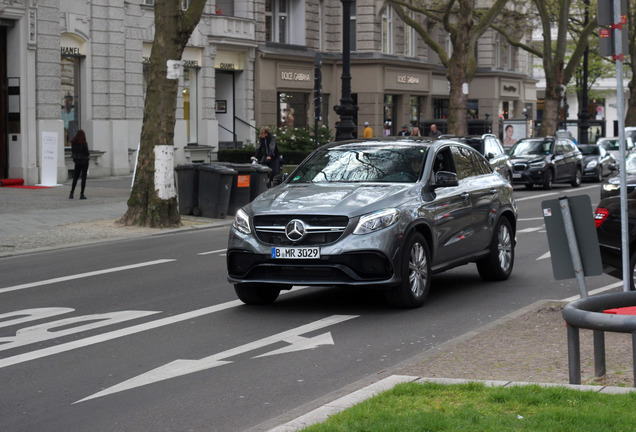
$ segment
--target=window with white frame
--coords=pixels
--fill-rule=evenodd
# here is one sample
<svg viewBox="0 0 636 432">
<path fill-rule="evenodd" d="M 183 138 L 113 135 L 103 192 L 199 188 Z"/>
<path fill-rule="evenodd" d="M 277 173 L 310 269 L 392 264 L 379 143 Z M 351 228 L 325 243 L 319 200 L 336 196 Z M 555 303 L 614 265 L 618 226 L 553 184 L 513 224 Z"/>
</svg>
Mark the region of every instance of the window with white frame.
<svg viewBox="0 0 636 432">
<path fill-rule="evenodd" d="M 150 6 L 154 6 L 155 1 L 153 0 L 143 0 L 142 3 L 144 5 Z"/>
<path fill-rule="evenodd" d="M 289 33 L 289 0 L 265 0 L 265 7 L 266 29 L 266 40 L 270 42 L 285 43 L 289 43 L 288 37 Z"/>
<path fill-rule="evenodd" d="M 357 19 L 357 10 L 356 1 L 353 1 L 349 4 L 351 5 L 350 16 L 350 51 L 356 51 Z"/>
<path fill-rule="evenodd" d="M 404 55 L 408 57 L 415 57 L 415 29 L 409 25 L 405 23 L 404 34 Z M 409 17 L 411 18 L 415 17 L 413 11 L 408 11 Z"/>
<path fill-rule="evenodd" d="M 384 10 L 382 17 L 382 53 L 389 54 L 393 54 L 393 11 L 391 6 L 387 5 Z"/>
</svg>

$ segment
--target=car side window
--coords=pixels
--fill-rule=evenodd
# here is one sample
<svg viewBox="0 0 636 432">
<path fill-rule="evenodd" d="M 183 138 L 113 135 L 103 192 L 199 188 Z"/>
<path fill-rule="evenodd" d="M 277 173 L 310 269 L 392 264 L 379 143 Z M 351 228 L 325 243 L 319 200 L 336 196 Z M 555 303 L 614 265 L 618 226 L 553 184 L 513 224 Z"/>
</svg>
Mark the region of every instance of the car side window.
<svg viewBox="0 0 636 432">
<path fill-rule="evenodd" d="M 497 140 L 493 138 L 490 137 L 485 139 L 486 143 L 486 152 L 485 154 L 491 153 L 495 156 L 497 156 L 504 153 L 503 149 Z"/>
<path fill-rule="evenodd" d="M 478 170 L 474 163 L 473 151 L 465 147 L 453 146 L 452 149 L 453 156 L 457 174 L 458 180 L 461 180 L 470 177 L 482 174 L 481 170 Z"/>
<path fill-rule="evenodd" d="M 444 147 L 435 155 L 435 159 L 433 169 L 434 174 L 440 171 L 455 172 L 452 155 L 451 155 L 449 147 Z"/>
</svg>

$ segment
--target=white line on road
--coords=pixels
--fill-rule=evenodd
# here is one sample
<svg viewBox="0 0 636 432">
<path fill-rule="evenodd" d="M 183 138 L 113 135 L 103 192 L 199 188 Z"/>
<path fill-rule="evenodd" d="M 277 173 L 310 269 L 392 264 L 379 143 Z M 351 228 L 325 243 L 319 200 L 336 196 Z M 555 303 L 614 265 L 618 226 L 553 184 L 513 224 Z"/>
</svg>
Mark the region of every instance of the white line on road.
<svg viewBox="0 0 636 432">
<path fill-rule="evenodd" d="M 587 293 L 590 295 L 594 295 L 597 294 L 614 289 L 614 288 L 623 286 L 623 281 L 621 281 L 593 290 Z M 575 296 L 569 297 L 561 300 L 561 301 L 566 302 L 571 302 L 576 300 L 580 298 L 580 294 Z"/>
<path fill-rule="evenodd" d="M 10 357 L 4 359 L 0 359 L 0 369 L 13 365 L 48 356 L 95 344 L 141 332 L 172 324 L 239 306 L 244 304 L 239 300 L 232 301 L 196 310 L 169 317 L 106 333 L 63 344 L 42 349 Z M 300 286 L 294 288 L 291 292 L 296 292 L 303 289 L 308 288 L 308 286 Z"/>
<path fill-rule="evenodd" d="M 544 226 L 538 226 L 540 227 L 525 228 L 527 229 L 518 230 L 517 233 L 528 233 L 538 231 L 544 229 Z"/>
<path fill-rule="evenodd" d="M 592 186 L 588 186 L 570 189 L 562 191 L 546 193 L 542 194 L 529 196 L 521 198 L 515 198 L 515 202 L 525 201 L 528 200 L 546 197 L 557 195 L 561 195 L 573 192 L 576 192 L 593 188 L 598 188 L 598 185 L 594 185 Z"/>
<path fill-rule="evenodd" d="M 219 250 L 211 251 L 198 253 L 198 255 L 206 255 L 219 253 L 224 252 L 227 250 L 225 249 L 221 249 Z"/>
<path fill-rule="evenodd" d="M 153 261 L 117 267 L 67 276 L 18 285 L 10 287 L 2 288 L 0 290 L 0 294 L 8 292 L 31 288 L 46 285 L 62 282 L 84 278 L 121 271 L 144 267 L 154 265 L 163 264 L 168 262 L 177 261 L 174 259 L 162 259 Z"/>
<path fill-rule="evenodd" d="M 539 220 L 543 221 L 545 219 L 542 217 L 536 217 L 534 218 L 519 218 L 518 221 L 519 222 L 535 221 Z"/>
</svg>

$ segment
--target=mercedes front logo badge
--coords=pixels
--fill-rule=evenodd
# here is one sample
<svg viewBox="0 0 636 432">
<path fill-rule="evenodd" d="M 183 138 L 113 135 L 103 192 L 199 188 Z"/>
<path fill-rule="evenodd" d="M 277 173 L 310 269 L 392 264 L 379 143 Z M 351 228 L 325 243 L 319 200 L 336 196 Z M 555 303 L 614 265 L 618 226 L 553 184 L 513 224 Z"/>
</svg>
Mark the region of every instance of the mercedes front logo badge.
<svg viewBox="0 0 636 432">
<path fill-rule="evenodd" d="M 294 242 L 300 241 L 304 237 L 306 232 L 306 228 L 304 222 L 298 219 L 294 219 L 287 223 L 285 229 L 285 233 L 288 239 Z"/>
</svg>

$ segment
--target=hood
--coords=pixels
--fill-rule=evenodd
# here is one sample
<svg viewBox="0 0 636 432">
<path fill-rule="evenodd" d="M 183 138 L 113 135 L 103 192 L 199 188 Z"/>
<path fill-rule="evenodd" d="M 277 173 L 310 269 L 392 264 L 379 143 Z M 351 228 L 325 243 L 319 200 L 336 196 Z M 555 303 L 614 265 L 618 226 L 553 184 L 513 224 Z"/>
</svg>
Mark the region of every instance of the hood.
<svg viewBox="0 0 636 432">
<path fill-rule="evenodd" d="M 544 161 L 546 159 L 546 155 L 536 155 L 520 156 L 516 156 L 510 155 L 510 160 L 513 164 L 516 163 L 532 163 Z"/>
<path fill-rule="evenodd" d="M 583 163 L 585 164 L 589 163 L 589 162 L 594 160 L 598 161 L 599 160 L 599 156 L 595 155 L 589 155 L 583 157 Z"/>
<path fill-rule="evenodd" d="M 620 176 L 620 174 L 615 174 L 617 175 L 613 175 L 606 180 L 605 183 L 607 183 L 615 185 L 620 185 L 621 181 Z M 633 174 L 627 173 L 626 177 L 626 181 L 628 185 L 632 185 L 636 184 L 636 174 Z"/>
<path fill-rule="evenodd" d="M 265 214 L 269 212 L 290 212 L 302 214 L 341 214 L 351 217 L 387 207 L 399 207 L 407 198 L 408 192 L 415 190 L 415 185 L 411 184 L 329 183 L 315 183 L 311 184 L 283 184 L 267 191 L 257 197 L 250 205 L 254 214 Z"/>
</svg>

